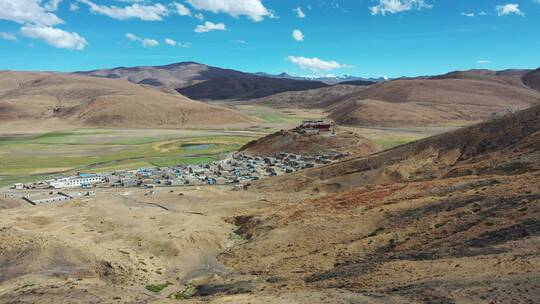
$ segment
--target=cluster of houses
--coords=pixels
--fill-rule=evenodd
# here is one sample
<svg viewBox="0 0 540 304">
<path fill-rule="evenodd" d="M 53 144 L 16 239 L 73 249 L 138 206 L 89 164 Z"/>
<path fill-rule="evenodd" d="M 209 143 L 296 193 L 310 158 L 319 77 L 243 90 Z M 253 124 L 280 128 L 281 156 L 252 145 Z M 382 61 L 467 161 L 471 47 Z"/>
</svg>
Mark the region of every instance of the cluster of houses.
<svg viewBox="0 0 540 304">
<path fill-rule="evenodd" d="M 272 157 L 263 157 L 253 156 L 242 153 L 234 153 L 229 155 L 224 159 L 208 164 L 181 165 L 173 167 L 160 167 L 142 168 L 135 170 L 122 170 L 99 174 L 79 174 L 75 176 L 63 177 L 31 184 L 16 184 L 11 188 L 18 189 L 40 189 L 53 188 L 57 189 L 72 188 L 111 187 L 140 187 L 153 188 L 161 186 L 208 185 L 235 185 L 234 189 L 243 189 L 251 181 L 293 172 L 323 164 L 327 164 L 346 156 L 346 154 L 338 153 L 316 156 L 305 156 L 287 153 L 282 153 Z"/>
</svg>

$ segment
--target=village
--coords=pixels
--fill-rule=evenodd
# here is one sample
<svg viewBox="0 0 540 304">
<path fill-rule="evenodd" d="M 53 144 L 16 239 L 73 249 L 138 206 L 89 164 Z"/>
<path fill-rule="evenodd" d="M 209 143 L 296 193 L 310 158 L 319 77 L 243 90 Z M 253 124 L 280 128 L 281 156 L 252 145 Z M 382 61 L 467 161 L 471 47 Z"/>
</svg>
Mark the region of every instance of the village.
<svg viewBox="0 0 540 304">
<path fill-rule="evenodd" d="M 53 190 L 43 194 L 27 194 L 20 198 L 34 205 L 68 200 L 78 197 L 95 195 L 95 190 L 83 192 L 76 192 L 68 193 L 63 190 L 105 188 L 140 187 L 149 189 L 150 195 L 156 187 L 216 185 L 231 185 L 231 190 L 246 190 L 252 181 L 294 172 L 305 169 L 334 162 L 348 155 L 347 154 L 336 151 L 325 155 L 309 156 L 283 152 L 273 156 L 255 156 L 241 152 L 229 153 L 221 160 L 205 164 L 198 164 L 180 165 L 168 167 L 156 167 L 140 168 L 132 170 L 122 170 L 100 173 L 78 173 L 72 176 L 61 176 L 46 180 L 26 184 L 20 183 L 14 184 L 10 189 L 24 191 Z M 320 134 L 320 132 L 332 136 L 333 132 L 328 124 L 321 121 L 304 121 L 295 131 L 311 134 Z"/>
<path fill-rule="evenodd" d="M 327 164 L 344 157 L 347 154 L 339 153 L 311 157 L 287 153 L 282 153 L 273 157 L 259 157 L 236 152 L 228 155 L 224 159 L 208 164 L 181 165 L 173 167 L 161 167 L 141 168 L 134 170 L 123 170 L 94 174 L 80 173 L 74 176 L 62 177 L 26 184 L 19 183 L 12 186 L 13 190 L 34 189 L 59 189 L 105 187 L 139 187 L 152 188 L 164 186 L 217 185 L 240 184 L 237 188 L 242 188 L 251 181 L 293 172 L 323 164 Z"/>
</svg>

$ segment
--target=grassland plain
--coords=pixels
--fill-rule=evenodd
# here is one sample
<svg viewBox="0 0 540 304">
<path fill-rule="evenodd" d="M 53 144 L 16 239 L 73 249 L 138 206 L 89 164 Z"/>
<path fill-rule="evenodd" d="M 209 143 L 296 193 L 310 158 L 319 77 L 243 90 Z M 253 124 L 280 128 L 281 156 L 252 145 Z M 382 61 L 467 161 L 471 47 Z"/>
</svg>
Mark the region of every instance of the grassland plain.
<svg viewBox="0 0 540 304">
<path fill-rule="evenodd" d="M 304 119 L 320 119 L 326 117 L 322 111 L 298 109 L 276 109 L 255 105 L 236 105 L 237 109 L 256 120 L 256 124 L 246 125 L 243 129 L 231 130 L 179 129 L 133 129 L 81 128 L 39 133 L 22 132 L 18 135 L 0 131 L 0 152 L 0 187 L 19 182 L 28 182 L 44 179 L 61 174 L 73 174 L 77 172 L 99 172 L 157 166 L 172 166 L 181 164 L 208 163 L 221 158 L 226 153 L 235 151 L 248 142 L 281 129 L 289 129 L 296 126 Z M 394 128 L 347 128 L 387 148 L 446 131 L 442 129 L 426 129 L 402 130 Z"/>
<path fill-rule="evenodd" d="M 0 187 L 16 182 L 22 182 L 34 180 L 61 173 L 71 174 L 80 171 L 95 172 L 155 166 L 168 166 L 184 164 L 211 162 L 218 159 L 228 152 L 235 151 L 247 142 L 261 136 L 259 133 L 244 131 L 187 130 L 127 129 L 77 129 L 58 132 L 52 132 L 34 136 L 13 136 L 0 138 Z"/>
</svg>

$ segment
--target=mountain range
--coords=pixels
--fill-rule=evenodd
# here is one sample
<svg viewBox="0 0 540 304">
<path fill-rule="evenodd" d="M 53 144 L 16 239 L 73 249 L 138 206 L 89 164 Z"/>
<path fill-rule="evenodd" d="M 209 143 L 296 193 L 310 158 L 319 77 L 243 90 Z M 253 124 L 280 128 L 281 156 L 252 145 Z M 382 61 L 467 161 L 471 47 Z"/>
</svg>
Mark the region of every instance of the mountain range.
<svg viewBox="0 0 540 304">
<path fill-rule="evenodd" d="M 303 80 L 269 77 L 227 69 L 219 68 L 193 62 L 182 62 L 173 64 L 158 66 L 124 67 L 78 72 L 74 74 L 112 78 L 119 78 L 143 85 L 156 87 L 169 92 L 177 92 L 192 99 L 205 100 L 247 99 L 261 97 L 287 91 L 298 91 L 328 86 L 327 84 L 319 81 Z"/>
<path fill-rule="evenodd" d="M 173 127 L 197 127 L 230 125 L 248 122 L 252 120 L 233 107 L 238 104 L 250 104 L 266 106 L 272 108 L 301 108 L 322 110 L 326 116 L 341 125 L 376 127 L 413 127 L 466 125 L 513 112 L 540 103 L 540 70 L 508 70 L 500 71 L 480 70 L 456 71 L 442 75 L 397 79 L 385 81 L 351 80 L 332 85 L 320 81 L 291 79 L 285 74 L 278 77 L 271 77 L 214 67 L 192 62 L 183 62 L 162 66 L 123 67 L 82 72 L 68 73 L 2 72 L 0 79 L 0 115 L 2 123 L 18 121 L 61 121 L 65 123 L 90 126 Z M 204 101 L 219 101 L 219 105 L 211 105 Z"/>
<path fill-rule="evenodd" d="M 487 70 L 455 71 L 444 75 L 412 78 L 405 78 L 382 82 L 366 86 L 349 86 L 342 84 L 306 91 L 281 93 L 253 100 L 248 102 L 273 107 L 290 107 L 322 109 L 335 121 L 339 124 L 359 126 L 400 127 L 422 127 L 436 125 L 465 125 L 526 108 L 532 105 L 540 103 L 540 93 L 537 88 L 539 71 L 520 70 L 491 71 Z"/>
<path fill-rule="evenodd" d="M 392 80 L 388 77 L 384 76 L 376 77 L 378 78 L 372 77 L 366 78 L 349 75 L 335 76 L 336 75 L 314 76 L 294 76 L 289 74 L 285 72 L 278 74 L 270 74 L 262 72 L 256 73 L 256 75 L 264 77 L 278 78 L 298 80 L 303 80 L 318 81 L 323 82 L 329 84 L 336 84 L 345 82 L 362 81 L 371 83 L 375 83 L 383 81 Z"/>
</svg>

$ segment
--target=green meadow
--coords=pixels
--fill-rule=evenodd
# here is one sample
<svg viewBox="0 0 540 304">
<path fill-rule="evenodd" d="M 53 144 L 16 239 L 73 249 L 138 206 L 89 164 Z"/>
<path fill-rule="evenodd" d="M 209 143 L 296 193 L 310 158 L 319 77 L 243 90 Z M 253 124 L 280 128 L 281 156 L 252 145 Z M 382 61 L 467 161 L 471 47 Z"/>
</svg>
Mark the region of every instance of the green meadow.
<svg viewBox="0 0 540 304">
<path fill-rule="evenodd" d="M 26 182 L 63 174 L 72 174 L 78 172 L 98 172 L 156 166 L 172 166 L 181 164 L 208 163 L 222 158 L 226 153 L 238 150 L 244 144 L 261 136 L 262 134 L 246 131 L 179 130 L 139 129 L 78 129 L 66 131 L 47 133 L 35 136 L 17 136 L 0 138 L 0 187 L 17 182 Z"/>
</svg>

